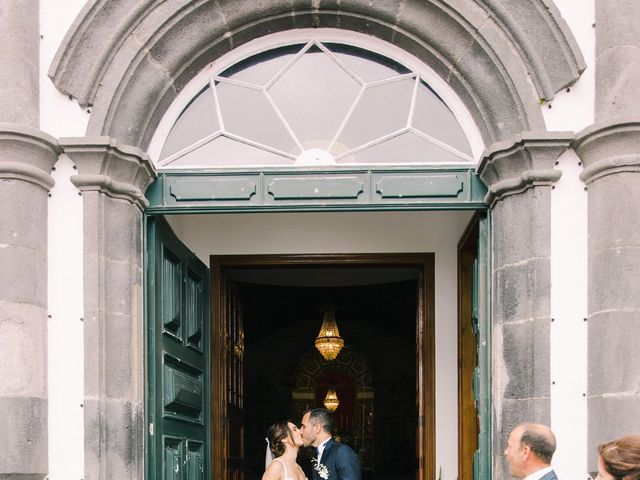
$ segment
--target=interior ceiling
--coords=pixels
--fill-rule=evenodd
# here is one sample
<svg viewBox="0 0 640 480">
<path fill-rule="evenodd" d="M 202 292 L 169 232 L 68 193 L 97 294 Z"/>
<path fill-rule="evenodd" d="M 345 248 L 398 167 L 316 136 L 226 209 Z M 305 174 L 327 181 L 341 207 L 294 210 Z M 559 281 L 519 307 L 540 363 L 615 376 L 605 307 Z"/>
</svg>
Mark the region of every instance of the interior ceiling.
<svg viewBox="0 0 640 480">
<path fill-rule="evenodd" d="M 323 307 L 329 303 L 335 308 L 338 326 L 343 337 L 365 342 L 368 336 L 390 335 L 414 343 L 417 293 L 417 269 L 407 268 L 325 268 L 275 269 L 233 271 L 232 276 L 237 283 L 243 307 L 245 339 L 248 346 L 285 329 L 293 337 L 308 338 L 317 335 L 322 321 Z"/>
<path fill-rule="evenodd" d="M 305 287 L 331 287 L 358 286 L 389 283 L 416 279 L 418 273 L 416 268 L 384 267 L 343 268 L 303 267 L 301 268 L 273 268 L 251 269 L 237 269 L 228 271 L 231 278 L 237 282 L 267 285 Z"/>
</svg>

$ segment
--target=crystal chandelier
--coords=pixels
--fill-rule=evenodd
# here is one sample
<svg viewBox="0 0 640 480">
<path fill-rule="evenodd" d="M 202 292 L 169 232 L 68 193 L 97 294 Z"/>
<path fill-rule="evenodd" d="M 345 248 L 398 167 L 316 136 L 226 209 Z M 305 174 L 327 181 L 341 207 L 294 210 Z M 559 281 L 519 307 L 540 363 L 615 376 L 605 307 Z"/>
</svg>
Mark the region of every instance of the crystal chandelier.
<svg viewBox="0 0 640 480">
<path fill-rule="evenodd" d="M 330 386 L 323 402 L 326 409 L 333 413 L 338 407 L 340 403 L 335 389 L 331 386 Z"/>
<path fill-rule="evenodd" d="M 315 345 L 326 361 L 335 360 L 344 345 L 344 341 L 340 336 L 336 322 L 335 315 L 335 310 L 331 308 L 327 308 L 324 312 L 322 325 L 319 333 L 315 341 Z"/>
</svg>

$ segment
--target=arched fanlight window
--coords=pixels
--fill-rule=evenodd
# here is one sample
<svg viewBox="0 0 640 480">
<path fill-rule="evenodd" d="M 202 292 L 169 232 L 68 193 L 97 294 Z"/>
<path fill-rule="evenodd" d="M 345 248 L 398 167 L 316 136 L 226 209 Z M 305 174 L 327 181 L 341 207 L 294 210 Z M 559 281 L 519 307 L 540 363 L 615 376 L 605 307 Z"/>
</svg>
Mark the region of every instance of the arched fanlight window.
<svg viewBox="0 0 640 480">
<path fill-rule="evenodd" d="M 455 164 L 473 161 L 469 141 L 453 113 L 420 75 L 392 59 L 355 46 L 313 40 L 308 42 L 282 46 L 250 56 L 214 76 L 183 110 L 172 127 L 161 150 L 159 165 L 167 167 L 212 167 L 225 166 L 430 163 Z"/>
</svg>

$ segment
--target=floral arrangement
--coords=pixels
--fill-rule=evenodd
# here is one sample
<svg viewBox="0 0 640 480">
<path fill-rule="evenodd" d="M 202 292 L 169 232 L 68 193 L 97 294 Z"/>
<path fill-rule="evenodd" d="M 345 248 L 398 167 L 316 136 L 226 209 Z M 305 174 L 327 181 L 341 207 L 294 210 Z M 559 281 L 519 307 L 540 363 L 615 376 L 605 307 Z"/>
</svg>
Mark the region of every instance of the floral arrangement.
<svg viewBox="0 0 640 480">
<path fill-rule="evenodd" d="M 318 462 L 317 458 L 312 458 L 311 460 L 314 469 L 322 479 L 327 480 L 328 480 L 329 476 L 328 468 L 323 464 Z"/>
</svg>

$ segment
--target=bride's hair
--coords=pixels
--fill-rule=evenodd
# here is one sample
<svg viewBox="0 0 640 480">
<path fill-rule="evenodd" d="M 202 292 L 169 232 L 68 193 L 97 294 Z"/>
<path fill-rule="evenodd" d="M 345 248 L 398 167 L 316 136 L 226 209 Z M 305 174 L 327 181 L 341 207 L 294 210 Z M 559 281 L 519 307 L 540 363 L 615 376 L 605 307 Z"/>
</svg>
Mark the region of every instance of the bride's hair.
<svg viewBox="0 0 640 480">
<path fill-rule="evenodd" d="M 283 441 L 288 435 L 291 439 L 291 432 L 288 424 L 289 420 L 281 420 L 273 424 L 267 431 L 267 438 L 270 449 L 275 459 L 280 456 L 285 452 L 285 445 Z"/>
</svg>

